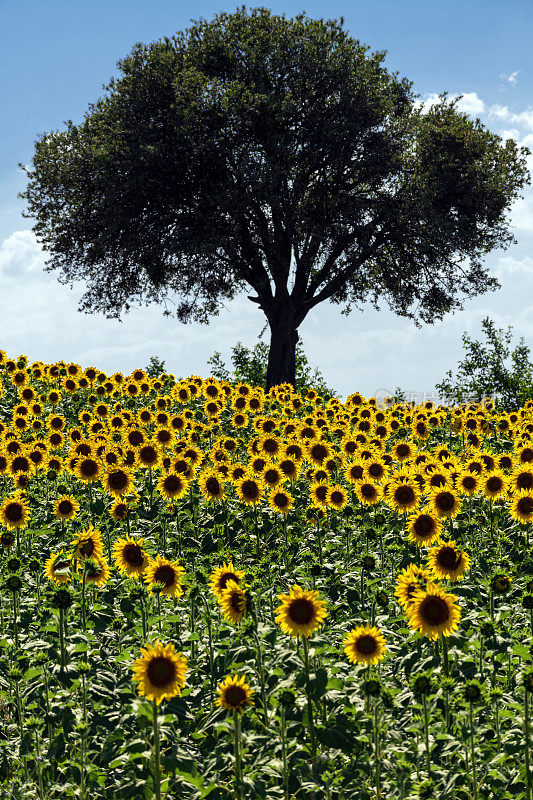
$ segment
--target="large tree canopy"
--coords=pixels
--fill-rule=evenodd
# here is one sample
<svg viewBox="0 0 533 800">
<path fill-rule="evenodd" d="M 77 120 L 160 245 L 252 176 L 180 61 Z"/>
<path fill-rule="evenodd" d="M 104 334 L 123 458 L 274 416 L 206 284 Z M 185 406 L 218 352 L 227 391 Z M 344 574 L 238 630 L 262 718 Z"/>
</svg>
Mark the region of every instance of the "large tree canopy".
<svg viewBox="0 0 533 800">
<path fill-rule="evenodd" d="M 243 7 L 231 14 L 223 13 L 162 41 L 137 45 L 118 64 L 120 76 L 109 83 L 102 98 L 90 105 L 84 121 L 38 138 L 24 194 L 37 236 L 49 254 L 47 269 L 58 270 L 62 283 L 84 278 L 88 285 L 79 307 L 117 317 L 134 302 L 176 303 L 178 319 L 207 322 L 225 300 L 245 289 L 263 311 L 272 330 L 267 385 L 294 380 L 297 329 L 312 308 L 326 299 L 343 305 L 345 311 L 364 302 L 386 302 L 395 313 L 429 323 L 460 306 L 462 299 L 499 286 L 482 262 L 492 248 L 508 246 L 513 241 L 506 214 L 529 177 L 525 164 L 527 149 L 502 139 L 462 113 L 446 94 L 424 114 L 408 80 L 384 68 L 385 52 L 374 53 L 346 33 L 343 20 L 312 20 L 302 14 L 290 20 L 262 8 L 250 10 Z"/>
</svg>

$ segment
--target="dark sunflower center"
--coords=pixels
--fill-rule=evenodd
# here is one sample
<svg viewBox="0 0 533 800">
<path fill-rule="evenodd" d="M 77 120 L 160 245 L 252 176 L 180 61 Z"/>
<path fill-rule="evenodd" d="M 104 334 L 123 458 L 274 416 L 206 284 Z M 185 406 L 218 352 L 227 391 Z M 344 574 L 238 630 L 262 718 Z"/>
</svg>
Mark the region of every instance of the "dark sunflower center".
<svg viewBox="0 0 533 800">
<path fill-rule="evenodd" d="M 437 474 L 432 475 L 430 479 L 430 485 L 435 487 L 439 487 L 439 488 L 445 485 L 446 481 L 445 477 L 442 475 L 437 473 Z"/>
<path fill-rule="evenodd" d="M 419 614 L 423 621 L 432 626 L 438 626 L 444 624 L 449 618 L 450 613 L 446 601 L 441 597 L 437 595 L 428 595 L 422 602 L 419 608 Z"/>
<path fill-rule="evenodd" d="M 225 688 L 224 693 L 224 699 L 226 704 L 234 708 L 238 708 L 245 703 L 247 697 L 246 692 L 242 686 L 232 685 Z"/>
<path fill-rule="evenodd" d="M 61 500 L 58 506 L 58 509 L 60 514 L 67 515 L 71 513 L 73 509 L 73 506 L 71 501 L 67 500 Z"/>
<path fill-rule="evenodd" d="M 434 522 L 430 515 L 423 514 L 419 516 L 414 525 L 414 530 L 417 536 L 424 537 L 430 535 L 434 529 Z"/>
<path fill-rule="evenodd" d="M 328 452 L 327 448 L 321 444 L 315 444 L 311 449 L 311 454 L 314 459 L 321 462 L 327 456 Z"/>
<path fill-rule="evenodd" d="M 20 522 L 23 518 L 23 509 L 22 505 L 16 502 L 8 503 L 5 509 L 5 516 L 8 521 L 12 523 Z"/>
<path fill-rule="evenodd" d="M 243 600 L 242 596 L 238 591 L 234 590 L 231 594 L 230 601 L 231 606 L 234 612 L 239 613 L 243 610 Z"/>
<path fill-rule="evenodd" d="M 306 598 L 298 598 L 291 601 L 287 612 L 290 619 L 293 623 L 301 625 L 307 625 L 313 620 L 315 608 L 312 602 Z"/>
<path fill-rule="evenodd" d="M 169 565 L 163 565 L 158 567 L 155 571 L 153 579 L 155 583 L 156 582 L 161 583 L 167 588 L 173 585 L 175 581 L 175 573 L 173 568 Z"/>
<path fill-rule="evenodd" d="M 174 475 L 169 475 L 164 480 L 164 489 L 171 494 L 178 492 L 182 487 L 182 482 L 180 478 Z"/>
<path fill-rule="evenodd" d="M 134 446 L 140 445 L 144 441 L 144 437 L 142 433 L 138 431 L 133 431 L 129 433 L 128 438 L 129 443 Z"/>
<path fill-rule="evenodd" d="M 455 499 L 452 493 L 448 492 L 442 492 L 437 495 L 435 503 L 436 502 L 437 507 L 442 511 L 447 512 L 453 510 L 455 503 Z"/>
<path fill-rule="evenodd" d="M 412 487 L 405 485 L 400 485 L 395 491 L 394 496 L 397 502 L 402 505 L 406 505 L 413 502 L 415 498 L 415 495 Z"/>
<path fill-rule="evenodd" d="M 295 474 L 295 464 L 290 460 L 288 459 L 281 462 L 279 466 L 283 473 L 287 476 L 291 476 Z"/>
<path fill-rule="evenodd" d="M 220 482 L 214 477 L 209 477 L 206 482 L 205 487 L 206 485 L 206 490 L 209 494 L 214 495 L 218 495 L 220 491 Z"/>
<path fill-rule="evenodd" d="M 449 570 L 456 570 L 461 560 L 461 555 L 459 554 L 451 547 L 443 546 L 445 547 L 441 547 L 437 555 L 437 563 L 443 568 Z"/>
<path fill-rule="evenodd" d="M 264 479 L 267 483 L 271 484 L 276 482 L 278 480 L 279 476 L 278 471 L 274 469 L 270 469 L 265 471 L 264 475 Z"/>
<path fill-rule="evenodd" d="M 529 462 L 533 461 L 533 449 L 531 448 L 525 448 L 522 452 L 520 457 L 522 462 Z"/>
<path fill-rule="evenodd" d="M 164 656 L 157 656 L 149 661 L 147 668 L 147 675 L 150 681 L 153 686 L 160 689 L 168 687 L 174 682 L 176 675 L 176 668 L 174 662 L 170 659 Z"/>
<path fill-rule="evenodd" d="M 533 513 L 533 498 L 527 497 L 523 497 L 518 500 L 517 507 L 518 512 L 524 515 L 529 515 Z"/>
<path fill-rule="evenodd" d="M 20 456 L 16 456 L 12 462 L 12 468 L 13 472 L 18 471 L 24 471 L 24 472 L 29 470 L 29 461 L 24 457 Z"/>
<path fill-rule="evenodd" d="M 221 590 L 226 588 L 228 581 L 234 581 L 239 585 L 239 578 L 233 572 L 228 572 L 223 574 L 219 580 L 219 587 Z"/>
<path fill-rule="evenodd" d="M 94 460 L 90 459 L 86 459 L 80 463 L 80 471 L 83 476 L 88 477 L 94 477 L 98 472 L 98 465 Z"/>
<path fill-rule="evenodd" d="M 465 476 L 463 479 L 462 484 L 463 482 L 463 487 L 468 491 L 475 489 L 476 485 L 476 480 L 474 477 L 470 476 Z"/>
<path fill-rule="evenodd" d="M 360 465 L 355 465 L 351 467 L 350 471 L 350 475 L 352 479 L 357 480 L 361 479 L 363 475 L 363 467 Z"/>
<path fill-rule="evenodd" d="M 324 484 L 320 486 L 316 487 L 315 494 L 317 498 L 321 501 L 324 501 L 327 495 L 327 488 Z"/>
<path fill-rule="evenodd" d="M 376 492 L 375 487 L 370 484 L 363 484 L 361 488 L 361 493 L 364 497 L 369 499 L 373 497 L 374 497 Z"/>
<path fill-rule="evenodd" d="M 333 505 L 342 504 L 344 497 L 342 493 L 338 491 L 333 491 L 330 496 L 330 499 Z"/>
<path fill-rule="evenodd" d="M 356 642 L 356 649 L 361 655 L 366 656 L 371 655 L 376 652 L 378 648 L 378 644 L 376 640 L 373 635 L 368 634 L 359 637 Z"/>
<path fill-rule="evenodd" d="M 289 503 L 289 499 L 287 495 L 281 492 L 275 494 L 274 499 L 274 504 L 279 508 L 285 508 Z"/>
<path fill-rule="evenodd" d="M 397 447 L 396 452 L 398 456 L 398 457 L 403 458 L 407 457 L 410 453 L 410 449 L 408 445 L 402 444 Z"/>
<path fill-rule="evenodd" d="M 276 453 L 278 450 L 278 444 L 275 439 L 266 439 L 264 443 L 263 444 L 263 448 L 265 452 L 272 453 Z"/>
<path fill-rule="evenodd" d="M 247 480 L 242 483 L 241 490 L 243 495 L 246 499 L 251 500 L 256 499 L 259 495 L 259 487 L 253 480 Z"/>
<path fill-rule="evenodd" d="M 383 472 L 383 468 L 381 464 L 375 463 L 374 463 L 369 466 L 368 471 L 370 475 L 374 478 L 378 478 L 382 476 Z"/>
<path fill-rule="evenodd" d="M 496 476 L 493 476 L 488 479 L 486 484 L 488 491 L 493 493 L 501 491 L 502 487 L 502 479 Z"/>
<path fill-rule="evenodd" d="M 144 561 L 142 550 L 140 546 L 132 543 L 129 543 L 124 546 L 122 553 L 124 561 L 130 566 L 135 567 L 140 567 L 143 565 Z"/>
<path fill-rule="evenodd" d="M 154 447 L 149 446 L 142 447 L 139 452 L 139 457 L 143 462 L 150 463 L 154 463 L 157 459 L 157 453 Z"/>
<path fill-rule="evenodd" d="M 90 557 L 93 553 L 95 549 L 94 541 L 90 537 L 89 539 L 83 540 L 79 543 L 78 550 L 81 555 L 86 557 Z"/>
<path fill-rule="evenodd" d="M 164 444 L 168 443 L 171 439 L 171 435 L 169 431 L 163 430 L 158 432 L 157 437 L 158 441 L 163 444 Z"/>
<path fill-rule="evenodd" d="M 128 475 L 121 470 L 117 470 L 110 473 L 108 477 L 108 481 L 111 489 L 120 490 L 118 491 L 125 489 L 128 485 Z"/>
</svg>

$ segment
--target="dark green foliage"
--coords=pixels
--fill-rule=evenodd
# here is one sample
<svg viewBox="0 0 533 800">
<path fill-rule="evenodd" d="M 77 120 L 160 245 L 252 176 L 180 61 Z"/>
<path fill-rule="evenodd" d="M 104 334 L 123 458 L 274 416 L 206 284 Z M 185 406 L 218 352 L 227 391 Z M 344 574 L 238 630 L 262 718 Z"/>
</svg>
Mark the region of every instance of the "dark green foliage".
<svg viewBox="0 0 533 800">
<path fill-rule="evenodd" d="M 436 390 L 451 404 L 460 404 L 472 401 L 480 401 L 487 397 L 495 397 L 498 405 L 509 410 L 515 410 L 523 405 L 525 401 L 533 396 L 533 364 L 530 358 L 530 350 L 522 337 L 513 350 L 511 347 L 513 334 L 510 325 L 506 332 L 503 328 L 496 328 L 494 321 L 487 317 L 482 322 L 482 329 L 486 342 L 471 339 L 465 331 L 462 338 L 465 357 L 458 365 L 455 376 L 449 370 L 441 382 L 436 385 Z"/>
<path fill-rule="evenodd" d="M 158 356 L 151 356 L 150 360 L 145 369 L 148 376 L 152 378 L 158 377 L 165 373 L 165 361 L 160 359 Z"/>
<path fill-rule="evenodd" d="M 294 383 L 297 329 L 313 307 L 326 300 L 342 305 L 345 312 L 368 301 L 388 304 L 394 312 L 418 322 L 432 322 L 461 305 L 461 300 L 498 287 L 482 263 L 488 251 L 513 242 L 506 214 L 530 177 L 525 165 L 528 149 L 502 139 L 457 109 L 457 102 L 445 96 L 425 114 L 417 105 L 411 82 L 384 68 L 385 51 L 372 53 L 344 29 L 344 21 L 278 16 L 263 8 L 248 10 L 243 6 L 232 14 L 222 13 L 173 36 L 148 44 L 139 43 L 118 63 L 119 77 L 112 79 L 79 125 L 68 120 L 66 130 L 47 133 L 37 139 L 25 197 L 36 235 L 50 255 L 47 265 L 69 284 L 82 277 L 88 285 L 80 309 L 116 317 L 136 303 L 168 302 L 177 299 L 176 313 L 179 320 L 208 322 L 224 302 L 246 289 L 266 316 L 271 332 L 267 387 L 288 380 Z"/>
<path fill-rule="evenodd" d="M 227 368 L 218 351 L 209 358 L 207 362 L 210 367 L 210 374 L 220 380 L 226 380 L 232 382 L 246 382 L 253 386 L 266 387 L 266 383 L 269 347 L 266 343 L 258 341 L 253 348 L 249 348 L 239 342 L 232 348 L 231 359 L 233 368 L 232 372 Z M 303 349 L 303 343 L 300 339 L 296 346 L 296 367 L 295 386 L 297 390 L 301 391 L 312 388 L 325 398 L 336 396 L 336 392 L 328 387 L 320 371 L 316 367 L 313 371 Z"/>
</svg>

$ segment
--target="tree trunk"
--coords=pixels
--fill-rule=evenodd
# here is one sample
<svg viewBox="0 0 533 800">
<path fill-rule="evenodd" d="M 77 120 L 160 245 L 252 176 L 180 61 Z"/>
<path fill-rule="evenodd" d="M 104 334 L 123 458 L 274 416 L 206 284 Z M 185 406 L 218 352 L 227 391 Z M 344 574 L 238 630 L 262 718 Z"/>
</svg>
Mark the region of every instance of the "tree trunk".
<svg viewBox="0 0 533 800">
<path fill-rule="evenodd" d="M 277 314 L 273 320 L 269 319 L 271 331 L 271 338 L 266 379 L 266 388 L 267 392 L 272 386 L 287 382 L 295 386 L 296 359 L 295 355 L 298 333 L 294 325 L 293 313 Z"/>
</svg>

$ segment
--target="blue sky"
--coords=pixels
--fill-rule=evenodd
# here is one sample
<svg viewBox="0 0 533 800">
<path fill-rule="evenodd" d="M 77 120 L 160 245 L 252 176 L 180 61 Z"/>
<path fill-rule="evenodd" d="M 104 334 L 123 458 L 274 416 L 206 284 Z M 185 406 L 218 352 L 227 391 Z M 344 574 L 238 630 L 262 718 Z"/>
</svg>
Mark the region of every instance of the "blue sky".
<svg viewBox="0 0 533 800">
<path fill-rule="evenodd" d="M 16 196 L 26 183 L 17 162 L 30 163 L 35 137 L 46 131 L 62 129 L 67 118 L 77 123 L 116 70 L 116 63 L 137 41 L 148 42 L 187 28 L 191 19 L 210 18 L 219 11 L 235 11 L 236 3 L 117 0 L 79 0 L 61 3 L 57 0 L 0 0 L 0 27 L 3 32 L 0 53 L 0 100 L 3 111 L 0 139 L 0 346 L 11 355 L 25 353 L 33 360 L 73 360 L 85 366 L 93 364 L 110 372 L 144 366 L 153 353 L 166 360 L 166 367 L 177 375 L 208 374 L 206 360 L 217 349 L 226 357 L 237 340 L 253 345 L 265 322 L 254 305 L 242 297 L 230 304 L 209 326 L 187 325 L 165 317 L 156 306 L 134 310 L 121 323 L 76 311 L 82 286 L 70 290 L 41 268 L 45 259 L 31 231 L 32 221 L 22 216 L 23 204 Z M 442 91 L 464 95 L 463 109 L 504 137 L 511 137 L 533 149 L 533 9 L 530 0 L 469 0 L 438 2 L 431 0 L 353 0 L 349 2 L 265 3 L 273 12 L 291 15 L 304 11 L 311 17 L 343 17 L 350 34 L 375 50 L 387 50 L 386 66 L 411 79 L 425 104 Z M 408 391 L 431 392 L 446 370 L 454 367 L 461 356 L 461 332 L 478 335 L 482 318 L 489 314 L 501 327 L 509 325 L 533 347 L 533 189 L 529 186 L 511 212 L 516 242 L 509 250 L 490 253 L 486 261 L 503 286 L 500 290 L 466 302 L 464 310 L 422 330 L 384 308 L 380 313 L 371 308 L 342 317 L 337 307 L 323 304 L 299 328 L 309 359 L 342 394 L 358 389 L 368 395 L 400 385 Z"/>
</svg>

